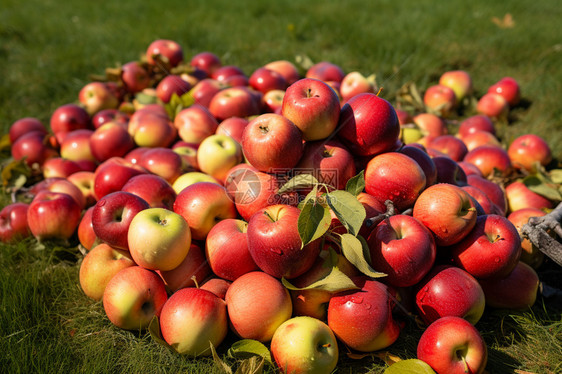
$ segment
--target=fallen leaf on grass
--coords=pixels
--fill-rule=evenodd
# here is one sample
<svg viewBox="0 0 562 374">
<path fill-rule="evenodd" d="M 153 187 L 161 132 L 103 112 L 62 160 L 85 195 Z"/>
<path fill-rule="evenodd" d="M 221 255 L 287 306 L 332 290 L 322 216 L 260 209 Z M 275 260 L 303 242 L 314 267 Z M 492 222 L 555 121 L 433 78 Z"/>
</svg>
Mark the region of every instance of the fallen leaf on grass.
<svg viewBox="0 0 562 374">
<path fill-rule="evenodd" d="M 492 22 L 498 26 L 499 27 L 504 29 L 508 28 L 512 28 L 515 26 L 515 22 L 513 19 L 512 14 L 508 13 L 504 15 L 503 19 L 499 19 L 498 17 L 492 17 Z"/>
</svg>

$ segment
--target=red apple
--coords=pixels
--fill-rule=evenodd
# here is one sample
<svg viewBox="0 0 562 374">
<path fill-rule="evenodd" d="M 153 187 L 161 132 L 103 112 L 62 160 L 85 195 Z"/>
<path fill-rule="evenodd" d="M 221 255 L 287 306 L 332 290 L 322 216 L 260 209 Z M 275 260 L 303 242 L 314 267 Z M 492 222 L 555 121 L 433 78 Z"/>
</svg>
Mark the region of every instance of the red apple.
<svg viewBox="0 0 562 374">
<path fill-rule="evenodd" d="M 140 197 L 148 203 L 151 208 L 163 208 L 171 210 L 177 195 L 170 183 L 160 176 L 151 174 L 141 174 L 131 178 L 122 188 L 122 191 L 131 193 Z"/>
<path fill-rule="evenodd" d="M 502 147 L 500 141 L 491 133 L 486 131 L 482 131 L 478 130 L 463 137 L 462 141 L 466 146 L 467 150 L 470 151 L 480 146 L 487 145 L 491 146 Z"/>
<path fill-rule="evenodd" d="M 224 187 L 215 183 L 207 182 L 200 182 L 191 185 L 185 188 L 178 194 L 173 206 L 174 211 L 184 217 L 190 227 L 193 239 L 198 240 L 204 240 L 209 232 L 220 220 L 237 217 L 235 206 Z"/>
<path fill-rule="evenodd" d="M 97 200 L 98 200 L 109 193 L 119 191 L 128 180 L 134 176 L 141 174 L 146 173 L 145 169 L 129 162 L 124 159 L 116 157 L 112 157 L 99 165 L 95 172 L 94 181 L 94 194 Z"/>
<path fill-rule="evenodd" d="M 108 109 L 114 109 L 118 107 L 119 103 L 118 99 L 108 86 L 108 85 L 102 82 L 90 82 L 81 89 L 78 96 L 80 102 L 89 115 L 93 115 L 101 110 Z"/>
<path fill-rule="evenodd" d="M 26 164 L 30 166 L 36 164 L 40 166 L 49 158 L 57 156 L 57 152 L 52 148 L 45 144 L 45 137 L 41 132 L 33 131 L 19 137 L 12 145 L 11 150 L 11 154 L 14 160 L 25 160 Z"/>
<path fill-rule="evenodd" d="M 218 126 L 216 130 L 216 135 L 228 135 L 239 143 L 241 143 L 243 134 L 245 128 L 249 122 L 247 119 L 238 117 L 231 117 L 222 121 Z"/>
<path fill-rule="evenodd" d="M 486 177 L 493 173 L 496 169 L 503 176 L 508 175 L 512 169 L 512 165 L 509 157 L 506 151 L 502 148 L 491 145 L 483 145 L 469 151 L 464 158 L 463 161 L 473 164 L 478 167 L 484 177 Z"/>
<path fill-rule="evenodd" d="M 183 164 L 181 156 L 169 148 L 159 147 L 155 147 L 148 150 L 142 154 L 138 161 L 138 165 L 139 165 L 148 171 L 165 179 L 168 183 L 173 184 L 176 179 L 183 173 Z"/>
<path fill-rule="evenodd" d="M 516 228 L 520 234 L 521 240 L 521 246 L 522 248 L 520 260 L 525 263 L 536 269 L 543 263 L 544 257 L 543 252 L 526 238 L 521 235 L 521 229 L 523 225 L 527 224 L 530 217 L 541 217 L 547 214 L 543 211 L 535 208 L 524 208 L 511 212 L 507 218 Z"/>
<path fill-rule="evenodd" d="M 102 300 L 104 309 L 109 320 L 116 326 L 122 329 L 131 330 L 141 330 L 147 327 L 155 316 L 159 316 L 162 308 L 167 299 L 166 289 L 163 282 L 155 272 L 143 268 L 139 266 L 131 266 L 123 269 L 113 276 L 107 284 L 104 291 Z"/>
<path fill-rule="evenodd" d="M 528 208 L 543 209 L 550 209 L 554 207 L 551 201 L 529 189 L 522 181 L 514 181 L 505 188 L 505 195 L 507 199 L 509 210 L 512 212 L 522 209 Z"/>
<path fill-rule="evenodd" d="M 50 119 L 50 127 L 55 136 L 60 145 L 68 132 L 79 129 L 87 129 L 91 127 L 90 118 L 86 110 L 74 104 L 67 104 L 59 107 L 54 111 Z"/>
<path fill-rule="evenodd" d="M 552 159 L 552 152 L 547 142 L 542 138 L 533 134 L 526 134 L 518 137 L 511 143 L 507 151 L 509 157 L 514 167 L 532 172 L 535 168 L 535 164 L 538 163 L 543 166 L 547 165 Z"/>
<path fill-rule="evenodd" d="M 222 63 L 219 57 L 213 53 L 208 51 L 204 51 L 199 53 L 192 57 L 190 61 L 190 65 L 194 67 L 204 71 L 210 77 L 216 70 L 222 66 Z"/>
<path fill-rule="evenodd" d="M 276 169 L 292 169 L 300 159 L 303 152 L 302 135 L 298 128 L 288 119 L 280 115 L 271 113 L 261 115 L 249 122 L 244 130 L 242 140 L 242 146 L 243 152 L 248 162 L 258 170 L 266 172 Z"/>
<path fill-rule="evenodd" d="M 375 87 L 373 83 L 359 72 L 355 71 L 349 73 L 345 76 L 341 82 L 340 90 L 340 94 L 343 102 L 346 102 L 354 96 L 363 93 L 375 93 Z"/>
<path fill-rule="evenodd" d="M 462 161 L 468 151 L 466 146 L 463 141 L 459 139 L 452 135 L 442 135 L 431 139 L 429 142 L 428 147 L 439 151 L 445 154 L 455 161 Z"/>
<path fill-rule="evenodd" d="M 290 85 L 300 79 L 300 75 L 298 70 L 294 64 L 288 61 L 284 60 L 278 60 L 267 63 L 264 67 L 270 70 L 275 71 L 283 76 L 287 84 Z"/>
<path fill-rule="evenodd" d="M 493 85 L 489 87 L 488 92 L 498 94 L 502 96 L 507 102 L 510 106 L 514 106 L 518 104 L 520 99 L 520 87 L 518 82 L 513 78 L 509 77 L 505 77 Z"/>
<path fill-rule="evenodd" d="M 82 193 L 84 197 L 84 207 L 90 207 L 95 204 L 96 200 L 93 188 L 94 184 L 95 176 L 94 172 L 84 171 L 80 171 L 75 173 L 74 173 L 67 177 L 67 180 L 76 186 Z"/>
<path fill-rule="evenodd" d="M 172 295 L 166 302 L 162 308 L 160 318 L 160 327 L 163 338 L 177 353 L 193 357 L 211 355 L 211 346 L 216 347 L 220 345 L 228 333 L 228 321 L 225 301 L 208 291 L 196 288 L 183 288 Z"/>
<path fill-rule="evenodd" d="M 164 271 L 156 270 L 163 280 L 169 293 L 173 293 L 180 289 L 188 287 L 195 287 L 202 283 L 212 272 L 209 266 L 204 252 L 201 248 L 199 244 L 192 242 L 186 256 L 182 262 L 172 270 Z"/>
<path fill-rule="evenodd" d="M 419 148 L 412 146 L 403 146 L 399 151 L 399 152 L 408 156 L 416 161 L 423 171 L 425 175 L 426 179 L 426 188 L 436 183 L 437 177 L 437 171 L 436 166 L 434 162 L 428 154 L 423 150 Z"/>
<path fill-rule="evenodd" d="M 437 171 L 436 183 L 444 183 L 453 184 L 459 186 L 463 186 L 467 184 L 467 179 L 466 175 L 463 170 L 456 161 L 446 156 L 436 156 L 432 158 L 433 162 Z"/>
<path fill-rule="evenodd" d="M 391 296 L 394 292 L 385 285 L 377 281 L 362 277 L 353 279 L 361 289 L 341 292 L 333 296 L 330 300 L 328 310 L 328 325 L 333 331 L 337 338 L 350 348 L 363 352 L 370 352 L 386 348 L 396 341 L 400 332 L 400 327 L 391 314 L 395 304 L 395 298 Z"/>
<path fill-rule="evenodd" d="M 29 205 L 27 215 L 27 221 L 30 231 L 37 240 L 41 241 L 47 239 L 57 239 L 68 240 L 75 232 L 80 222 L 81 216 L 81 208 L 77 202 L 69 195 L 64 193 L 45 191 L 40 191 L 33 199 Z"/>
<path fill-rule="evenodd" d="M 213 79 L 207 78 L 201 80 L 197 83 L 194 86 L 190 91 L 190 94 L 198 105 L 208 108 L 213 97 L 220 91 L 225 88 L 225 84 Z"/>
<path fill-rule="evenodd" d="M 409 287 L 419 282 L 432 268 L 436 257 L 436 248 L 434 239 L 431 233 L 423 224 L 413 217 L 404 215 L 396 215 L 380 222 L 368 238 L 371 262 L 372 268 L 388 275 L 382 281 L 396 287 Z"/>
<path fill-rule="evenodd" d="M 295 124 L 302 131 L 304 140 L 310 141 L 323 139 L 328 137 L 336 129 L 340 112 L 340 105 L 338 96 L 333 89 L 321 80 L 306 78 L 294 83 L 288 87 L 283 99 L 282 111 L 282 115 Z"/>
<path fill-rule="evenodd" d="M 473 202 L 468 193 L 464 191 L 459 187 L 454 185 L 442 183 L 431 186 L 422 192 L 415 203 L 413 211 L 413 216 L 422 222 L 434 235 L 436 240 L 436 244 L 440 246 L 447 246 L 458 242 L 468 235 L 476 223 L 476 219 L 477 213 Z"/>
<path fill-rule="evenodd" d="M 91 153 L 96 161 L 103 162 L 113 157 L 123 157 L 135 147 L 135 143 L 128 131 L 127 126 L 113 121 L 105 123 L 96 129 L 89 139 L 89 146 Z M 69 138 L 71 134 L 65 138 L 65 142 Z"/>
<path fill-rule="evenodd" d="M 285 93 L 285 90 L 271 90 L 264 94 L 262 101 L 262 105 L 263 111 L 281 114 L 282 110 L 282 105 Z"/>
<path fill-rule="evenodd" d="M 190 91 L 192 87 L 190 83 L 186 81 L 179 76 L 175 75 L 167 75 L 159 82 L 156 88 L 156 94 L 159 99 L 164 103 L 170 102 L 172 95 L 175 94 L 180 97 L 184 94 Z"/>
<path fill-rule="evenodd" d="M 431 113 L 419 113 L 413 117 L 413 121 L 421 131 L 423 136 L 435 137 L 447 134 L 447 129 L 446 124 L 443 119 L 436 115 Z"/>
<path fill-rule="evenodd" d="M 479 332 L 472 324 L 461 318 L 450 316 L 452 317 L 444 317 L 436 321 L 427 328 L 422 335 L 418 343 L 417 352 L 417 358 L 427 363 L 439 374 L 443 373 L 452 374 L 470 373 L 479 374 L 484 372 L 487 361 L 487 347 Z"/>
<path fill-rule="evenodd" d="M 243 87 L 231 87 L 220 91 L 214 95 L 209 104 L 209 109 L 211 113 L 218 121 L 222 121 L 233 116 L 238 117 L 247 117 L 259 114 L 260 112 L 260 106 L 258 102 L 247 88 Z"/>
<path fill-rule="evenodd" d="M 221 278 L 211 278 L 204 282 L 199 288 L 209 291 L 213 293 L 220 298 L 224 300 L 226 296 L 226 293 L 232 282 Z"/>
<path fill-rule="evenodd" d="M 463 120 L 459 126 L 458 134 L 462 138 L 474 132 L 479 131 L 485 131 L 495 135 L 495 129 L 494 124 L 491 119 L 487 116 L 479 114 L 469 117 Z"/>
<path fill-rule="evenodd" d="M 521 241 L 516 228 L 508 219 L 501 215 L 489 215 L 479 216 L 474 227 L 470 233 L 458 243 L 451 247 L 451 253 L 454 263 L 465 270 L 478 279 L 495 278 L 500 278 L 505 277 L 513 270 L 520 258 L 521 252 Z"/>
<path fill-rule="evenodd" d="M 76 161 L 88 160 L 91 161 L 97 161 L 91 152 L 90 139 L 94 131 L 87 129 L 78 129 L 80 130 L 75 130 L 68 133 L 60 145 L 60 153 L 61 157 L 69 160 Z"/>
<path fill-rule="evenodd" d="M 59 157 L 52 157 L 45 161 L 42 166 L 43 174 L 43 178 L 66 178 L 70 175 L 76 172 L 83 171 L 83 170 L 79 164 L 71 160 L 66 159 Z"/>
<path fill-rule="evenodd" d="M 382 204 L 387 200 L 391 200 L 394 204 L 395 208 L 401 211 L 412 206 L 426 185 L 426 181 L 425 174 L 417 162 L 411 158 L 401 153 L 395 152 L 387 152 L 374 157 L 367 165 L 365 172 L 365 191 L 379 200 Z"/>
<path fill-rule="evenodd" d="M 48 178 L 41 181 L 32 186 L 29 192 L 32 194 L 37 194 L 42 191 L 47 191 L 51 192 L 64 193 L 72 197 L 76 201 L 81 211 L 85 204 L 85 198 L 81 190 L 68 180 L 64 178 L 58 177 L 54 177 L 52 178 Z"/>
<path fill-rule="evenodd" d="M 487 93 L 479 99 L 477 105 L 476 109 L 478 113 L 485 115 L 491 118 L 498 119 L 502 119 L 506 117 L 509 110 L 509 105 L 505 98 L 501 95 L 496 93 Z"/>
<path fill-rule="evenodd" d="M 199 144 L 206 138 L 211 135 L 215 134 L 218 126 L 218 122 L 209 111 L 208 109 L 203 106 L 198 104 L 195 104 L 180 111 L 176 116 L 174 120 L 174 125 L 178 131 L 178 134 L 181 139 L 186 142 L 195 144 Z"/>
<path fill-rule="evenodd" d="M 226 66 L 222 66 L 217 69 L 211 74 L 211 78 L 214 79 L 218 81 L 226 81 L 229 77 L 238 76 L 245 76 L 245 74 L 242 69 L 237 66 L 231 65 L 224 65 Z"/>
<path fill-rule="evenodd" d="M 85 211 L 82 217 L 77 230 L 80 244 L 88 251 L 90 250 L 100 242 L 93 230 L 92 220 L 93 206 Z"/>
<path fill-rule="evenodd" d="M 345 76 L 345 74 L 342 69 L 342 68 L 335 64 L 325 61 L 317 63 L 308 69 L 306 73 L 306 78 L 310 78 L 320 80 L 326 82 L 330 81 L 337 82 L 341 82 Z"/>
<path fill-rule="evenodd" d="M 465 185 L 460 187 L 468 193 L 471 197 L 475 199 L 482 209 L 484 214 L 497 214 L 501 213 L 498 208 L 486 195 L 483 191 L 476 187 L 468 185 Z"/>
<path fill-rule="evenodd" d="M 142 147 L 168 147 L 176 140 L 177 131 L 173 124 L 165 113 L 145 108 L 135 112 L 130 119 L 128 127 L 128 131 L 137 146 Z"/>
<path fill-rule="evenodd" d="M 47 135 L 47 130 L 41 121 L 35 118 L 29 117 L 26 117 L 19 119 L 12 124 L 9 129 L 9 135 L 10 143 L 13 144 L 18 138 L 27 133 L 36 131 L 44 135 Z"/>
<path fill-rule="evenodd" d="M 425 91 L 423 99 L 424 104 L 427 111 L 442 117 L 447 117 L 451 115 L 457 103 L 456 94 L 450 87 L 439 84 L 431 86 Z"/>
<path fill-rule="evenodd" d="M 395 110 L 389 102 L 373 94 L 366 93 L 357 95 L 351 99 L 342 107 L 339 121 L 338 132 L 338 136 L 349 148 L 353 154 L 363 156 L 374 155 L 386 152 L 393 149 L 399 137 L 400 128 Z"/>
<path fill-rule="evenodd" d="M 113 248 L 107 244 L 101 243 L 90 250 L 86 255 L 80 264 L 79 277 L 79 283 L 85 295 L 95 300 L 102 300 L 104 291 L 111 278 L 123 269 L 135 265 L 135 262 L 131 259 L 131 255 L 126 251 Z"/>
<path fill-rule="evenodd" d="M 269 91 L 274 90 L 284 90 L 288 87 L 284 77 L 276 71 L 262 67 L 257 69 L 253 72 L 249 78 L 249 85 L 256 90 L 261 92 L 265 94 Z"/>
<path fill-rule="evenodd" d="M 7 243 L 13 243 L 31 235 L 31 232 L 28 224 L 27 215 L 29 204 L 20 202 L 12 203 L 5 206 L 0 210 L 0 241 Z"/>
<path fill-rule="evenodd" d="M 116 122 L 124 125 L 128 124 L 130 118 L 129 114 L 123 112 L 116 109 L 106 109 L 98 112 L 92 118 L 92 123 L 94 128 L 97 128 L 107 122 Z"/>
<path fill-rule="evenodd" d="M 244 274 L 235 280 L 228 289 L 225 297 L 230 325 L 233 332 L 242 339 L 253 339 L 263 342 L 269 342 L 272 338 L 276 329 L 284 322 L 290 318 L 292 313 L 292 305 L 290 296 L 288 291 L 279 280 L 265 273 L 257 271 Z"/>
<path fill-rule="evenodd" d="M 131 221 L 138 212 L 149 208 L 148 203 L 141 198 L 133 194 L 122 191 L 117 191 L 104 196 L 97 202 L 93 209 L 92 216 L 92 227 L 97 237 L 104 242 L 118 249 L 128 249 L 127 235 Z"/>
<path fill-rule="evenodd" d="M 467 272 L 457 267 L 440 265 L 435 267 L 428 275 L 417 284 L 415 298 L 417 314 L 422 318 L 425 323 L 430 324 L 440 318 L 447 316 L 455 316 L 465 319 L 472 324 L 476 324 L 482 316 L 485 308 L 485 296 L 483 291 L 477 280 Z"/>
<path fill-rule="evenodd" d="M 501 186 L 491 181 L 479 176 L 474 175 L 467 176 L 467 181 L 469 185 L 476 187 L 483 191 L 488 197 L 497 207 L 500 215 L 504 215 L 507 211 L 507 202 L 504 190 Z"/>
<path fill-rule="evenodd" d="M 183 51 L 180 45 L 176 41 L 161 39 L 159 39 L 152 42 L 148 47 L 146 52 L 146 56 L 148 63 L 152 65 L 156 65 L 155 57 L 158 56 L 161 58 L 172 67 L 176 66 L 183 61 Z"/>
<path fill-rule="evenodd" d="M 146 69 L 142 67 L 139 63 L 135 61 L 131 61 L 123 65 L 121 69 L 121 79 L 125 88 L 132 93 L 140 92 L 149 86 L 150 82 L 150 77 Z"/>
<path fill-rule="evenodd" d="M 455 92 L 456 102 L 460 103 L 464 98 L 472 94 L 473 88 L 471 76 L 468 72 L 461 70 L 454 70 L 452 71 L 448 71 L 442 74 L 439 80 L 439 84 L 446 86 L 450 88 Z"/>
</svg>

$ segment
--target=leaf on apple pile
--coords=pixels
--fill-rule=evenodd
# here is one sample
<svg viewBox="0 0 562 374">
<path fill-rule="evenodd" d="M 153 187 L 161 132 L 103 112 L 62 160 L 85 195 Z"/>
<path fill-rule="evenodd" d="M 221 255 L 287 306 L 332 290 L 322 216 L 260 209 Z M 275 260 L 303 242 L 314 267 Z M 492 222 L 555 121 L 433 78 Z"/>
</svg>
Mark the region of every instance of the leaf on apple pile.
<svg viewBox="0 0 562 374">
<path fill-rule="evenodd" d="M 366 217 L 366 212 L 364 207 L 357 199 L 354 195 L 349 192 L 341 190 L 337 190 L 326 193 L 326 198 L 328 205 L 340 221 L 350 234 L 357 236 L 362 225 Z"/>
<path fill-rule="evenodd" d="M 322 290 L 332 292 L 339 292 L 358 288 L 348 276 L 340 270 L 337 266 L 333 266 L 332 271 L 325 277 L 307 286 L 299 288 L 293 285 L 287 280 L 284 278 L 282 278 L 282 282 L 285 287 L 290 290 L 304 290 L 311 289 Z"/>
<path fill-rule="evenodd" d="M 195 103 L 195 99 L 193 97 L 189 92 L 185 93 L 180 96 L 174 92 L 171 97 L 169 103 L 165 104 L 165 108 L 171 120 L 173 120 L 178 113 L 183 109 L 189 107 Z"/>
<path fill-rule="evenodd" d="M 298 66 L 303 70 L 306 71 L 310 69 L 314 64 L 314 62 L 308 56 L 304 55 L 296 55 L 295 57 L 295 61 Z"/>
<path fill-rule="evenodd" d="M 328 206 L 317 201 L 317 199 L 307 199 L 302 208 L 298 218 L 298 231 L 302 244 L 301 248 L 313 241 L 323 236 L 329 228 L 331 223 L 331 219 L 330 210 Z"/>
<path fill-rule="evenodd" d="M 345 190 L 355 196 L 356 196 L 363 191 L 365 187 L 364 170 L 363 169 L 360 173 L 353 177 L 349 179 L 346 185 Z"/>
<path fill-rule="evenodd" d="M 353 235 L 347 233 L 342 235 L 341 236 L 341 243 L 342 253 L 346 258 L 350 262 L 362 273 L 373 278 L 377 278 L 386 276 L 385 273 L 375 271 L 370 265 L 368 261 L 369 254 L 369 249 L 365 241 L 358 238 Z"/>
<path fill-rule="evenodd" d="M 402 360 L 392 364 L 384 371 L 384 374 L 435 374 L 435 371 L 428 364 L 421 360 L 417 359 L 409 359 L 405 360 Z"/>
<path fill-rule="evenodd" d="M 11 150 L 11 145 L 10 136 L 8 132 L 0 137 L 0 153 L 10 154 Z"/>
<path fill-rule="evenodd" d="M 240 359 L 245 359 L 257 356 L 270 364 L 274 365 L 273 364 L 270 352 L 268 348 L 262 343 L 256 340 L 250 339 L 242 339 L 232 344 L 227 353 L 229 357 Z"/>
<path fill-rule="evenodd" d="M 141 91 L 142 92 L 138 92 L 135 96 L 135 100 L 140 104 L 145 105 L 153 104 L 157 103 L 157 96 L 148 94 Z"/>
<path fill-rule="evenodd" d="M 8 162 L 3 164 L 1 172 L 2 182 L 3 188 L 8 192 L 12 192 L 18 190 L 25 185 L 28 179 L 32 175 L 32 171 L 30 167 L 25 163 L 25 160 L 16 160 L 10 159 Z"/>
<path fill-rule="evenodd" d="M 309 174 L 299 174 L 292 178 L 279 189 L 278 194 L 282 194 L 287 192 L 296 190 L 301 189 L 313 188 L 319 184 L 319 182 L 313 175 Z"/>
<path fill-rule="evenodd" d="M 155 342 L 175 352 L 175 351 L 163 338 L 161 334 L 161 332 L 159 324 L 159 320 L 157 316 L 154 316 L 149 325 L 148 328 L 150 335 Z"/>
<path fill-rule="evenodd" d="M 562 201 L 562 194 L 560 190 L 561 188 L 559 184 L 555 183 L 547 173 L 542 168 L 538 168 L 537 172 L 534 174 L 526 176 L 522 181 L 530 190 L 550 200 L 557 201 Z"/>
<path fill-rule="evenodd" d="M 228 374 L 232 374 L 232 369 L 219 357 L 213 344 L 211 343 L 210 342 L 210 347 L 213 359 L 215 363 L 224 373 Z"/>
<path fill-rule="evenodd" d="M 562 184 L 562 169 L 555 169 L 550 171 L 550 179 L 551 179 L 553 183 L 560 184 Z"/>
<path fill-rule="evenodd" d="M 417 87 L 414 82 L 408 82 L 400 88 L 396 94 L 396 99 L 398 106 L 410 112 L 416 112 L 425 111 L 425 107 L 423 103 L 423 100 Z"/>
</svg>

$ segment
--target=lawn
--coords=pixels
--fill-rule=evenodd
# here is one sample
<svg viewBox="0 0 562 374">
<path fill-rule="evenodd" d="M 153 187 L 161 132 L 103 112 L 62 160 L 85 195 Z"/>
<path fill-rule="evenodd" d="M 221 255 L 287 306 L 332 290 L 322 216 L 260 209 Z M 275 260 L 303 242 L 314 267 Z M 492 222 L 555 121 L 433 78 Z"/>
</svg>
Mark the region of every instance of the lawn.
<svg viewBox="0 0 562 374">
<path fill-rule="evenodd" d="M 559 26 L 562 10 L 557 0 L 492 2 L 483 0 L 438 2 L 426 0 L 386 1 L 235 1 L 168 1 L 164 3 L 133 1 L 78 1 L 71 7 L 54 0 L 4 1 L 0 15 L 0 128 L 3 135 L 15 120 L 26 116 L 36 117 L 48 124 L 51 113 L 60 105 L 77 101 L 78 90 L 89 81 L 90 74 L 102 74 L 104 69 L 138 59 L 151 41 L 160 38 L 174 39 L 183 46 L 186 59 L 204 50 L 215 52 L 225 64 L 240 66 L 247 74 L 268 62 L 280 59 L 295 61 L 300 58 L 337 63 L 347 72 L 357 70 L 366 75 L 376 74 L 378 84 L 385 88 L 380 95 L 394 103 L 398 89 L 412 81 L 422 90 L 435 83 L 444 71 L 463 68 L 472 75 L 477 96 L 483 95 L 489 86 L 505 76 L 511 76 L 520 81 L 523 101 L 514 111 L 509 124 L 500 127 L 500 135 L 506 144 L 520 134 L 531 132 L 546 138 L 557 160 L 562 160 L 562 30 Z M 64 247 L 50 243 L 40 247 L 32 238 L 13 245 L 0 245 L 0 371 L 9 373 L 82 372 L 179 372 L 200 373 L 221 372 L 211 359 L 190 360 L 179 356 L 156 344 L 148 334 L 127 332 L 114 328 L 105 317 L 101 302 L 93 302 L 83 295 L 78 282 L 78 270 L 82 255 L 75 246 Z M 562 372 L 562 304 L 559 297 L 539 297 L 533 309 L 518 312 L 488 310 L 477 325 L 488 345 L 490 357 L 487 369 L 490 373 L 557 373 Z M 400 340 L 387 351 L 402 358 L 415 357 L 415 348 L 422 330 L 407 317 Z M 354 361 L 341 349 L 342 360 L 337 372 L 381 373 L 385 366 L 384 361 L 372 355 Z M 555 264 L 546 262 L 538 273 L 549 287 L 561 289 L 562 272 Z M 223 356 L 234 339 L 230 336 L 217 352 Z M 8 203 L 8 196 L 2 196 L 2 206 Z M 236 365 L 235 359 L 225 358 L 229 364 Z"/>
</svg>

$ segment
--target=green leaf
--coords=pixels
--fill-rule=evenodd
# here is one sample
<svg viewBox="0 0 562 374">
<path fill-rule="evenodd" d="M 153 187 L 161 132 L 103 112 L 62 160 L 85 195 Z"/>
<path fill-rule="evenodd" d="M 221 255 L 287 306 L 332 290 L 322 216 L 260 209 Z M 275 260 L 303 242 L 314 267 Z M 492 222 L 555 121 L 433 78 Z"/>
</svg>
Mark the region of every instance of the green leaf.
<svg viewBox="0 0 562 374">
<path fill-rule="evenodd" d="M 302 210 L 307 202 L 310 200 L 316 201 L 318 196 L 318 185 L 315 185 L 310 192 L 306 195 L 305 199 L 301 201 L 298 205 L 298 207 L 302 212 Z"/>
<path fill-rule="evenodd" d="M 250 339 L 242 339 L 232 344 L 228 351 L 228 356 L 233 358 L 242 359 L 251 357 L 256 356 L 262 357 L 266 361 L 271 364 L 273 364 L 270 352 L 268 348 L 262 343 L 256 340 Z"/>
<path fill-rule="evenodd" d="M 558 191 L 559 186 L 557 186 L 553 183 L 548 183 L 542 175 L 541 176 L 537 175 L 530 175 L 524 178 L 522 182 L 532 191 L 550 200 L 557 201 L 562 201 L 562 196 L 559 190 Z"/>
<path fill-rule="evenodd" d="M 161 334 L 158 317 L 154 316 L 151 321 L 148 328 L 149 333 L 153 340 L 159 344 L 172 350 L 173 351 L 175 351 L 163 338 Z"/>
<path fill-rule="evenodd" d="M 195 103 L 195 99 L 194 98 L 190 92 L 189 92 L 182 94 L 180 98 L 181 99 L 182 107 L 182 108 L 186 108 L 191 106 Z"/>
<path fill-rule="evenodd" d="M 146 105 L 153 104 L 157 102 L 157 97 L 153 95 L 150 95 L 142 92 L 138 92 L 135 97 L 137 101 L 141 104 Z"/>
<path fill-rule="evenodd" d="M 325 277 L 304 287 L 297 287 L 293 285 L 287 280 L 284 278 L 282 278 L 282 283 L 287 289 L 296 291 L 301 290 L 306 290 L 310 289 L 321 290 L 332 292 L 337 292 L 349 290 L 358 288 L 348 276 L 344 273 L 336 266 L 334 266 L 329 274 Z"/>
<path fill-rule="evenodd" d="M 407 360 L 402 360 L 395 363 L 388 367 L 384 372 L 384 374 L 435 374 L 435 372 L 428 364 L 421 360 L 417 359 L 409 359 Z"/>
<path fill-rule="evenodd" d="M 560 184 L 562 184 L 562 169 L 555 169 L 550 171 L 550 177 L 553 183 Z"/>
<path fill-rule="evenodd" d="M 374 270 L 367 261 L 366 257 L 369 249 L 366 243 L 353 235 L 347 233 L 342 235 L 341 236 L 341 242 L 342 252 L 346 259 L 354 265 L 359 271 L 368 276 L 373 278 L 384 277 L 386 274 Z"/>
<path fill-rule="evenodd" d="M 365 187 L 364 170 L 363 169 L 360 173 L 348 180 L 348 181 L 346 185 L 345 190 L 355 196 L 356 196 L 363 191 Z"/>
<path fill-rule="evenodd" d="M 337 190 L 326 193 L 327 203 L 348 232 L 355 236 L 357 235 L 366 217 L 366 212 L 364 206 L 358 201 L 356 197 L 347 191 Z"/>
<path fill-rule="evenodd" d="M 318 180 L 314 176 L 310 174 L 299 174 L 291 179 L 279 189 L 278 194 L 281 194 L 286 192 L 300 189 L 311 188 L 319 184 Z"/>
<path fill-rule="evenodd" d="M 254 356 L 250 358 L 243 360 L 238 368 L 234 374 L 259 374 L 263 373 L 265 360 L 263 357 Z"/>
<path fill-rule="evenodd" d="M 210 347 L 213 359 L 215 363 L 219 368 L 222 371 L 227 374 L 232 374 L 232 369 L 219 357 L 213 344 L 211 343 L 210 342 Z"/>
<path fill-rule="evenodd" d="M 322 205 L 314 199 L 307 200 L 298 217 L 298 229 L 302 244 L 303 247 L 313 241 L 323 236 L 331 225 L 331 219 L 330 210 L 326 205 Z"/>
</svg>

